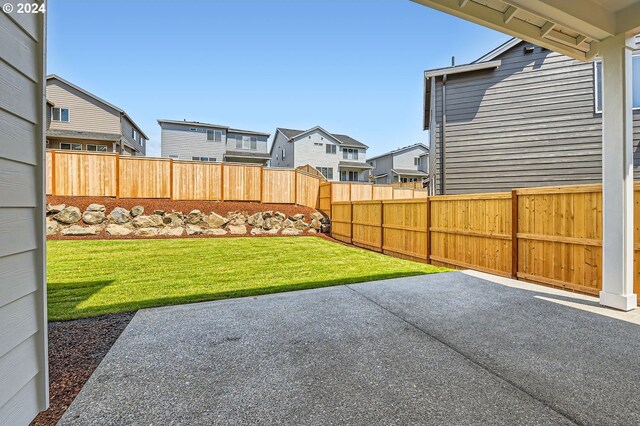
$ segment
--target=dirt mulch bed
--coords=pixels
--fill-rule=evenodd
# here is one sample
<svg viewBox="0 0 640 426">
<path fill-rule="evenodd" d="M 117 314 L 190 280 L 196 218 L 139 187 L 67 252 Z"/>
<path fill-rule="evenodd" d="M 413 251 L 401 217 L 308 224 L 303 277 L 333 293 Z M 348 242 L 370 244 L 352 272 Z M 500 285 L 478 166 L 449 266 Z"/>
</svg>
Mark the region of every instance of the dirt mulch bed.
<svg viewBox="0 0 640 426">
<path fill-rule="evenodd" d="M 133 317 L 134 313 L 120 313 L 85 319 L 49 323 L 49 338 L 50 408 L 36 417 L 30 425 L 55 425 L 63 415 L 92 373 L 104 357 Z"/>
<path fill-rule="evenodd" d="M 249 215 L 270 210 L 277 211 L 289 216 L 301 213 L 308 217 L 315 209 L 307 207 L 289 204 L 275 204 L 252 202 L 220 201 L 200 201 L 157 199 L 118 199 L 109 197 L 47 196 L 46 200 L 48 204 L 64 204 L 68 206 L 76 206 L 83 212 L 92 203 L 101 204 L 106 207 L 106 215 L 116 207 L 122 207 L 129 210 L 135 206 L 143 206 L 145 215 L 153 214 L 154 210 L 162 210 L 168 213 L 179 211 L 186 215 L 193 210 L 199 210 L 205 214 L 214 212 L 223 216 L 231 212 L 243 212 Z M 184 235 L 176 237 L 169 236 L 145 237 L 132 235 L 122 236 L 110 236 L 104 229 L 100 234 L 93 236 L 64 236 L 58 235 L 48 236 L 47 240 L 64 240 L 129 239 L 155 239 L 178 238 L 238 238 L 238 235 Z M 281 235 L 262 234 L 253 236 L 247 233 L 246 237 L 277 237 Z M 301 236 L 313 235 L 304 231 Z"/>
</svg>

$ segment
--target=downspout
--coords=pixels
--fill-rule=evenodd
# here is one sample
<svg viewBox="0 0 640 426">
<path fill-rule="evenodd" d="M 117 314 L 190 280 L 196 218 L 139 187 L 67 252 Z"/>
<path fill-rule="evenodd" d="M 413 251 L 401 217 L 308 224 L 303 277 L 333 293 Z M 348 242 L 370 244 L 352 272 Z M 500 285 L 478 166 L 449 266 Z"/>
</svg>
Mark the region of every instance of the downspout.
<svg viewBox="0 0 640 426">
<path fill-rule="evenodd" d="M 441 195 L 446 195 L 447 191 L 446 190 L 446 122 L 447 124 L 446 115 L 446 88 L 447 74 L 443 75 L 442 88 L 442 124 L 440 146 L 440 160 L 441 158 L 440 167 L 441 191 L 440 190 Z"/>
<path fill-rule="evenodd" d="M 429 146 L 429 163 L 428 167 L 429 179 L 429 194 L 434 195 L 436 194 L 436 174 L 437 164 L 436 151 L 437 153 L 436 144 L 437 139 L 436 136 L 436 131 L 435 127 L 436 123 L 435 105 L 436 99 L 436 77 L 430 77 L 430 87 L 431 85 L 430 94 L 429 123 L 429 137 L 430 141 Z"/>
</svg>

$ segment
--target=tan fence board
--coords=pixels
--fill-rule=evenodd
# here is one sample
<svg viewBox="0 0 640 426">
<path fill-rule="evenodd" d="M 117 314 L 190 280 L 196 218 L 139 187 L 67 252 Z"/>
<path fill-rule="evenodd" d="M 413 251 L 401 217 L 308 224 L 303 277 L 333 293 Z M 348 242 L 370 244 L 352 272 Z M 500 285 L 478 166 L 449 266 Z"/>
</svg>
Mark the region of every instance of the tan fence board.
<svg viewBox="0 0 640 426">
<path fill-rule="evenodd" d="M 321 180 L 318 178 L 300 171 L 296 171 L 296 203 L 305 206 L 312 208 L 316 208 L 318 203 L 319 189 Z"/>
<path fill-rule="evenodd" d="M 292 204 L 296 203 L 296 172 L 292 170 L 271 169 L 265 168 L 263 172 L 262 191 L 262 202 L 267 203 L 277 203 Z"/>
<path fill-rule="evenodd" d="M 126 157 L 120 156 L 119 161 L 119 196 L 122 198 L 171 198 L 171 163 L 169 159 L 161 159 L 137 157 Z"/>
<path fill-rule="evenodd" d="M 233 164 L 224 164 L 223 171 L 223 191 L 224 200 L 235 201 L 261 201 L 262 171 L 261 166 L 252 166 Z"/>
<path fill-rule="evenodd" d="M 222 165 L 217 163 L 198 162 L 194 162 L 173 160 L 173 171 L 172 176 L 173 194 L 173 199 L 178 200 L 221 200 L 222 196 Z"/>
<path fill-rule="evenodd" d="M 382 238 L 382 201 L 360 201 L 358 202 L 353 202 L 352 216 L 352 221 L 353 225 L 352 230 L 352 242 L 356 245 L 381 252 L 383 243 Z"/>
<path fill-rule="evenodd" d="M 115 154 L 91 153 L 68 151 L 56 151 L 52 166 L 52 189 L 55 188 L 55 195 L 74 196 L 116 196 L 116 169 Z"/>
</svg>

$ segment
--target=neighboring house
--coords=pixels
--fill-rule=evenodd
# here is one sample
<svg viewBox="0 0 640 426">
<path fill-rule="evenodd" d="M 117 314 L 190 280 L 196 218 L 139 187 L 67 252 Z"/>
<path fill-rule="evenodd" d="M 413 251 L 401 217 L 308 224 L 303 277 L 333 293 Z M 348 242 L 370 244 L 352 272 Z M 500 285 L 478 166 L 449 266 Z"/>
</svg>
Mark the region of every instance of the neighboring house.
<svg viewBox="0 0 640 426">
<path fill-rule="evenodd" d="M 428 176 L 428 147 L 422 143 L 418 143 L 404 147 L 367 159 L 367 161 L 373 168 L 372 173 L 376 184 L 387 184 L 397 182 L 421 182 L 424 178 Z"/>
<path fill-rule="evenodd" d="M 372 167 L 365 161 L 366 153 L 368 146 L 346 135 L 332 134 L 318 126 L 306 131 L 281 128 L 277 128 L 270 152 L 272 167 L 284 167 L 295 168 L 306 165 L 311 165 L 321 172 L 329 180 L 338 181 L 351 181 L 370 182 L 369 178 Z"/>
<path fill-rule="evenodd" d="M 84 151 L 105 152 L 117 152 L 124 155 L 141 156 L 145 155 L 148 137 L 122 109 L 109 103 L 87 91 L 55 75 L 48 75 L 46 88 L 47 107 L 46 115 L 47 121 L 46 148 Z"/>
<path fill-rule="evenodd" d="M 45 86 L 44 63 L 46 42 L 45 19 L 44 13 L 0 13 L 0 425 L 20 426 L 29 424 L 38 412 L 47 408 L 49 399 L 47 348 L 45 225 L 45 177 L 44 148 Z"/>
<path fill-rule="evenodd" d="M 602 128 L 601 61 L 584 63 L 517 39 L 513 39 L 470 64 L 425 71 L 425 129 L 430 130 L 430 171 L 433 193 L 442 194 L 501 191 L 519 187 L 590 183 L 601 181 Z M 640 155 L 638 144 L 640 136 L 640 53 L 633 59 L 634 87 L 634 115 L 635 167 L 637 172 Z"/>
<path fill-rule="evenodd" d="M 161 156 L 175 159 L 220 162 L 229 162 L 266 164 L 270 158 L 267 148 L 268 133 L 234 129 L 223 126 L 192 121 L 158 120 L 161 130 Z"/>
</svg>

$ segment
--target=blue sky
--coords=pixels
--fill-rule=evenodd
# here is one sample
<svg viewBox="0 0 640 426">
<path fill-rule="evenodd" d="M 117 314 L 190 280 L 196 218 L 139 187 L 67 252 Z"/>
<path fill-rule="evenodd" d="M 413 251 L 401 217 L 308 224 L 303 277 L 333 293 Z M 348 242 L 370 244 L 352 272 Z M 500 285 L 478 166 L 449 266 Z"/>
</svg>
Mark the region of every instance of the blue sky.
<svg viewBox="0 0 640 426">
<path fill-rule="evenodd" d="M 272 133 L 278 127 L 306 129 L 318 125 L 331 132 L 347 134 L 369 145 L 368 157 L 407 144 L 427 141 L 427 133 L 422 131 L 423 70 L 450 65 L 452 55 L 458 64 L 471 61 L 507 40 L 507 36 L 405 0 L 211 0 L 207 1 L 125 0 L 48 0 L 48 72 L 57 74 L 127 111 L 150 138 L 147 155 L 160 155 L 160 131 L 156 119 L 186 119 Z"/>
</svg>

